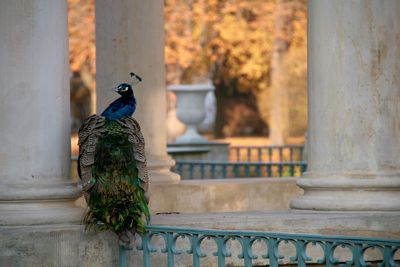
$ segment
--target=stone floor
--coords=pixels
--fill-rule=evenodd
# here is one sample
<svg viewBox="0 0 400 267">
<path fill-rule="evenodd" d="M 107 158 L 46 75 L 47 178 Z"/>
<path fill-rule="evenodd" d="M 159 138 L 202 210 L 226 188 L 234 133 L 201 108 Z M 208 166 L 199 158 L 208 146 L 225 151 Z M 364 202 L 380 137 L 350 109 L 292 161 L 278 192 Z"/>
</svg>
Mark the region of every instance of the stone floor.
<svg viewBox="0 0 400 267">
<path fill-rule="evenodd" d="M 400 239 L 400 212 L 327 212 L 295 211 L 277 211 L 241 212 L 182 214 L 159 214 L 152 217 L 151 223 L 155 225 L 164 225 L 184 227 L 241 230 L 252 230 L 295 233 L 305 233 L 329 235 L 363 236 L 374 237 Z"/>
</svg>

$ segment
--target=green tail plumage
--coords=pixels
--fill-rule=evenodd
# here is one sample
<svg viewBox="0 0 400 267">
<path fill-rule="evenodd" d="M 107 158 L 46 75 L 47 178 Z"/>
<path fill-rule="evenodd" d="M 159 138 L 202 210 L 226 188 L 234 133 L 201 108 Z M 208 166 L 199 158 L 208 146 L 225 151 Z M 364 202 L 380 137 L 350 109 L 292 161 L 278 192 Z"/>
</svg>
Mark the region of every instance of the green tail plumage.
<svg viewBox="0 0 400 267">
<path fill-rule="evenodd" d="M 89 209 L 84 219 L 85 227 L 100 230 L 110 230 L 120 235 L 127 231 L 143 233 L 150 216 L 145 193 L 141 186 L 141 181 L 138 175 L 137 163 L 134 156 L 134 152 L 131 141 L 129 142 L 127 134 L 123 132 L 120 123 L 113 121 L 106 121 L 104 126 L 106 130 L 98 139 L 96 147 L 94 162 L 91 168 L 92 176 L 92 183 L 96 185 L 90 190 L 90 197 L 88 201 Z"/>
</svg>

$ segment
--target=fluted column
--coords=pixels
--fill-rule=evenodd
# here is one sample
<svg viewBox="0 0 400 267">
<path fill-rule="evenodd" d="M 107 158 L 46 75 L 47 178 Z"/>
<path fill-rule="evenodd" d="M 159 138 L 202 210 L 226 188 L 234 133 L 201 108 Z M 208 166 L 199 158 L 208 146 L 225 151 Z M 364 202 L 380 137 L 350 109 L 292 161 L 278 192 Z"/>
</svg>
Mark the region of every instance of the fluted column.
<svg viewBox="0 0 400 267">
<path fill-rule="evenodd" d="M 19 0 L 0 1 L 0 141 L 0 225 L 9 225 L 77 222 L 81 220 L 81 210 L 74 207 L 73 202 L 79 194 L 79 190 L 70 183 L 69 175 L 70 167 L 70 122 L 68 66 L 67 11 L 66 0 L 47 1 L 39 0 L 25 1 Z"/>
<path fill-rule="evenodd" d="M 400 48 L 399 44 L 400 28 L 400 1 L 396 0 L 375 1 L 371 0 L 348 1 L 344 0 L 309 0 L 308 52 L 309 88 L 308 170 L 297 184 L 305 190 L 304 196 L 294 199 L 291 204 L 296 209 L 334 210 L 400 210 Z"/>
<path fill-rule="evenodd" d="M 179 176 L 169 170 L 174 161 L 167 155 L 166 148 L 167 141 L 166 126 L 166 97 L 164 51 L 164 33 L 163 16 L 164 0 L 158 0 L 145 1 L 139 0 L 122 0 L 118 1 L 96 0 L 96 54 L 97 64 L 97 110 L 98 114 L 113 100 L 119 97 L 111 89 L 120 83 L 130 81 L 129 73 L 133 71 L 143 78 L 143 82 L 139 84 L 135 92 L 137 100 L 137 109 L 134 115 L 141 125 L 146 143 L 146 153 L 148 161 L 150 178 L 151 183 L 173 183 L 179 181 Z"/>
</svg>

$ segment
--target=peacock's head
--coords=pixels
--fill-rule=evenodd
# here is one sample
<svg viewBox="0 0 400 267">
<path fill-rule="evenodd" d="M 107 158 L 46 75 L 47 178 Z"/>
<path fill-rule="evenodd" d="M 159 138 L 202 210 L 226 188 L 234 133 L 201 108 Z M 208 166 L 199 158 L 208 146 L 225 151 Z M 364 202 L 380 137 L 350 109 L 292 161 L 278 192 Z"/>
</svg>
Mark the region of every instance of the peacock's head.
<svg viewBox="0 0 400 267">
<path fill-rule="evenodd" d="M 115 88 L 112 89 L 123 97 L 132 97 L 133 95 L 133 87 L 136 87 L 134 86 L 143 80 L 136 74 L 132 72 L 131 71 L 130 75 L 132 79 L 132 84 L 124 83 L 122 83 Z"/>
<path fill-rule="evenodd" d="M 124 97 L 125 96 L 132 96 L 133 94 L 132 86 L 130 84 L 126 83 L 122 83 L 115 88 L 113 90 L 119 94 Z"/>
</svg>

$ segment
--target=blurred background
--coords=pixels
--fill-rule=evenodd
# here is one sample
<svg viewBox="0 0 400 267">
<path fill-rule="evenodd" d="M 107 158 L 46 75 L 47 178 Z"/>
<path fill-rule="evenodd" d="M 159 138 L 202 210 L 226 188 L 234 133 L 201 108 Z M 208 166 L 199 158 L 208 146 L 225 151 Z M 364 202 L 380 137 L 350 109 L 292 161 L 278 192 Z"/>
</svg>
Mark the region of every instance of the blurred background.
<svg viewBox="0 0 400 267">
<path fill-rule="evenodd" d="M 307 0 L 165 0 L 165 49 L 166 87 L 175 84 L 190 84 L 211 81 L 215 87 L 214 95 L 208 96 L 206 102 L 208 124 L 200 128 L 200 132 L 210 140 L 227 142 L 234 145 L 266 145 L 303 144 L 307 125 L 307 35 Z M 95 23 L 94 0 L 68 0 L 69 10 L 69 40 L 71 75 L 71 119 L 73 153 L 76 153 L 76 134 L 83 119 L 96 112 Z M 185 131 L 185 126 L 176 117 L 176 96 L 168 91 L 168 139 L 171 143 Z"/>
</svg>

